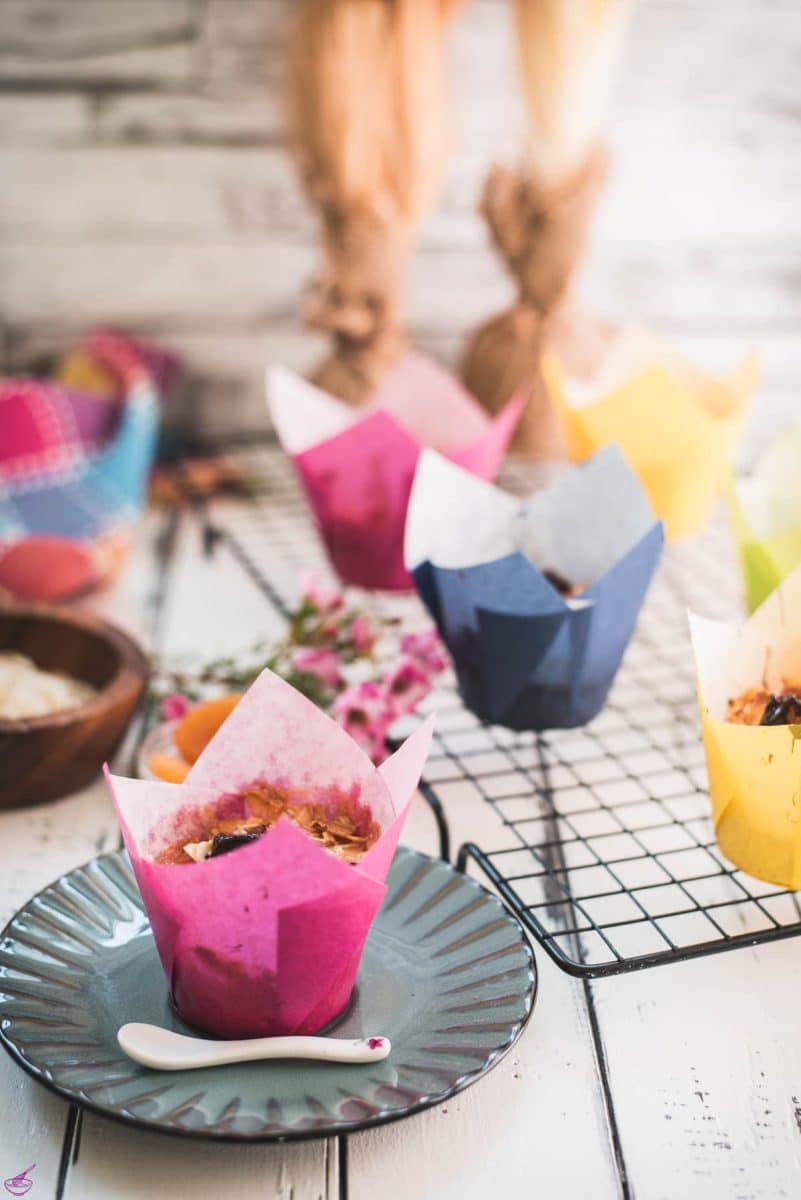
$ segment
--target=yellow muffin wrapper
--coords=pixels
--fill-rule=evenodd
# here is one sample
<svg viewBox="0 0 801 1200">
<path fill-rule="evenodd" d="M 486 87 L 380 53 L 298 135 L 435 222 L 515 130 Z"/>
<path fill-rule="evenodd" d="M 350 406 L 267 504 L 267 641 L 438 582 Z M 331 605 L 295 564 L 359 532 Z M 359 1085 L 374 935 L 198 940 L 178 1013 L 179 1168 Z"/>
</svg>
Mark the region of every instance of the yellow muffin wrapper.
<svg viewBox="0 0 801 1200">
<path fill-rule="evenodd" d="M 713 621 L 689 615 L 697 672 L 697 685 L 715 834 L 721 850 L 737 867 L 757 878 L 791 889 L 801 889 L 801 725 L 754 726 L 731 723 L 725 720 L 727 701 L 760 684 L 775 692 L 801 685 L 801 565 L 794 569 L 744 624 Z"/>
<path fill-rule="evenodd" d="M 552 403 L 564 426 L 570 455 L 576 461 L 582 461 L 607 442 L 616 442 L 641 480 L 657 516 L 663 520 L 669 540 L 697 532 L 707 520 L 725 480 L 729 459 L 742 428 L 748 402 L 756 381 L 757 365 L 755 356 L 748 357 L 728 378 L 716 380 L 684 367 L 676 368 L 657 362 L 635 373 L 626 383 L 593 402 L 577 407 L 570 402 L 561 365 L 552 353 L 543 357 L 542 370 Z"/>
<path fill-rule="evenodd" d="M 759 727 L 737 725 L 711 719 L 702 704 L 701 717 L 715 833 L 720 848 L 727 858 L 749 875 L 791 889 L 801 889 L 801 726 Z"/>
</svg>

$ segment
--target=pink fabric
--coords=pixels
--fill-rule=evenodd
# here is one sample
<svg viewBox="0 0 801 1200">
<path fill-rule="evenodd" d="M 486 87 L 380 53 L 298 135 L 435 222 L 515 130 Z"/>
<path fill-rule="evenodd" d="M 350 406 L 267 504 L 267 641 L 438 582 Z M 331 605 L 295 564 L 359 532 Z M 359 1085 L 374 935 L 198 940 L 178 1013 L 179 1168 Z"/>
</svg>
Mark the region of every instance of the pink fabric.
<svg viewBox="0 0 801 1200">
<path fill-rule="evenodd" d="M 68 472 L 80 462 L 84 447 L 75 414 L 75 394 L 58 386 L 32 379 L 7 378 L 0 380 L 0 485 L 8 485 L 32 475 Z"/>
<path fill-rule="evenodd" d="M 166 383 L 177 362 L 173 358 L 112 330 L 99 330 L 89 334 L 78 346 L 79 352 L 100 365 L 98 393 L 77 391 L 51 380 L 0 378 L 0 591 L 20 600 L 51 601 L 72 597 L 107 579 L 117 566 L 127 546 L 128 534 L 141 506 L 158 427 L 157 377 Z"/>
</svg>

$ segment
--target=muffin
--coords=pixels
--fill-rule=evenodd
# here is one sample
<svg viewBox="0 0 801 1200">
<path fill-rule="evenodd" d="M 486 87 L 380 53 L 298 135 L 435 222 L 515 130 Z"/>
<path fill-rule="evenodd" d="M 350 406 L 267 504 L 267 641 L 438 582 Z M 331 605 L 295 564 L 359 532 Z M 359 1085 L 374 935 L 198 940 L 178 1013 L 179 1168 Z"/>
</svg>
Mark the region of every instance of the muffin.
<svg viewBox="0 0 801 1200">
<path fill-rule="evenodd" d="M 617 448 L 609 445 L 583 466 L 567 471 L 524 502 L 474 478 L 432 451 L 423 452 L 415 479 L 406 530 L 406 560 L 418 590 L 452 656 L 462 698 L 479 718 L 517 730 L 543 730 L 584 725 L 599 712 L 611 687 L 661 553 L 664 535 L 634 474 Z"/>
<path fill-rule="evenodd" d="M 317 1032 L 344 1008 L 352 990 L 368 930 L 385 894 L 385 879 L 430 743 L 432 718 L 377 769 L 353 740 L 317 707 L 272 672 L 264 671 L 218 730 L 181 784 L 108 777 L 125 843 L 151 924 L 174 1007 L 188 1023 L 226 1038 Z"/>
<path fill-rule="evenodd" d="M 343 582 L 368 588 L 407 591 L 414 589 L 403 559 L 403 534 L 410 489 L 420 450 L 429 444 L 480 477 L 494 478 L 520 416 L 525 398 L 513 398 L 492 421 L 453 376 L 424 356 L 410 353 L 388 374 L 365 408 L 355 410 L 283 367 L 271 367 L 267 376 L 267 397 L 273 423 L 286 453 L 292 458 L 332 564 Z"/>
<path fill-rule="evenodd" d="M 713 821 L 718 845 L 729 860 L 752 876 L 791 889 L 801 888 L 801 826 L 798 791 L 801 726 L 801 567 L 796 567 L 745 623 L 711 621 L 691 614 L 690 625 L 696 662 L 698 691 Z"/>
</svg>

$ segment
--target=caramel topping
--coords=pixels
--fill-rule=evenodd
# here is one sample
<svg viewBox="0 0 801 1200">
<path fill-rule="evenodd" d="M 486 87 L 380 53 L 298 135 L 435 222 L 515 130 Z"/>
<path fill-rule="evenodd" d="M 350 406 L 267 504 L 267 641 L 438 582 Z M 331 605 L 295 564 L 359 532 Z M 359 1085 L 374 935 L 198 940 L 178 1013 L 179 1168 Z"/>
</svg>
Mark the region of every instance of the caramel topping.
<svg viewBox="0 0 801 1200">
<path fill-rule="evenodd" d="M 801 724 L 801 702 L 797 687 L 787 687 L 774 694 L 762 685 L 746 690 L 737 697 L 730 699 L 727 704 L 726 720 L 731 723 L 768 726 L 795 724 Z"/>
<path fill-rule="evenodd" d="M 544 569 L 542 574 L 555 590 L 566 599 L 574 598 L 585 590 L 586 585 L 582 583 L 577 584 L 573 584 L 563 576 L 554 570 L 548 569 Z"/>
<path fill-rule="evenodd" d="M 196 861 L 184 848 L 185 842 L 178 842 L 170 845 L 161 850 L 155 858 L 155 862 L 160 865 L 181 865 L 191 863 Z"/>
<path fill-rule="evenodd" d="M 380 828 L 366 811 L 344 803 L 335 808 L 328 804 L 313 802 L 293 803 L 277 788 L 267 783 L 259 782 L 250 786 L 241 794 L 250 815 L 244 818 L 212 819 L 203 835 L 190 842 L 182 840 L 165 847 L 154 859 L 159 865 L 182 865 L 226 853 L 257 839 L 284 814 L 323 848 L 349 864 L 356 864 L 380 836 Z"/>
</svg>

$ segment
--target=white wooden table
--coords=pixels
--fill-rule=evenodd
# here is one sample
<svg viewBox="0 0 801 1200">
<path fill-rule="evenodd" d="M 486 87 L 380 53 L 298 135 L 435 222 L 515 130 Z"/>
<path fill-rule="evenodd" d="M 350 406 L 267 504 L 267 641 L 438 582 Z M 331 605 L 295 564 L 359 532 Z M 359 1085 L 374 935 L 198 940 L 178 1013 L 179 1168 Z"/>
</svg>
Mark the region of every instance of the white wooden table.
<svg viewBox="0 0 801 1200">
<path fill-rule="evenodd" d="M 591 1198 L 774 1200 L 801 1195 L 801 1022 L 795 1003 L 801 972 L 801 944 L 792 939 L 758 949 L 750 949 L 587 984 L 569 978 L 538 950 L 539 994 L 532 1020 L 515 1047 L 490 1075 L 436 1110 L 347 1139 L 278 1146 L 207 1145 L 136 1131 L 72 1109 L 0 1055 L 0 1181 L 33 1164 L 31 1197 L 124 1200 L 135 1197 L 275 1197 L 284 1200 L 403 1198 L 471 1200 L 483 1196 Z M 126 571 L 113 588 L 92 600 L 92 606 L 133 632 L 152 648 L 171 653 L 236 651 L 278 631 L 278 619 L 222 543 L 211 560 L 203 555 L 200 523 L 193 515 L 148 514 Z M 81 793 L 33 810 L 0 814 L 0 922 L 52 878 L 118 843 L 115 819 L 100 782 Z M 498 819 L 467 783 L 441 789 L 455 846 L 468 839 L 490 845 L 498 834 Z M 431 854 L 438 852 L 434 821 L 422 799 L 417 799 L 404 840 Z M 295 566 L 291 545 L 275 553 L 285 586 Z"/>
<path fill-rule="evenodd" d="M 263 427 L 262 370 L 268 356 L 304 367 L 319 350 L 297 327 L 297 295 L 315 260 L 311 225 L 279 140 L 276 31 L 292 0 L 72 0 L 68 5 L 0 0 L 0 175 L 0 351 L 6 368 L 21 369 L 99 320 L 113 320 L 180 346 L 201 378 L 195 419 Z M 336 1142 L 283 1147 L 208 1147 L 140 1133 L 91 1117 L 77 1123 L 65 1106 L 0 1055 L 0 1181 L 35 1163 L 29 1197 L 123 1200 L 133 1197 L 358 1198 L 542 1197 L 765 1200 L 801 1196 L 801 1021 L 796 1006 L 801 944 L 792 940 L 591 984 L 610 1095 L 601 1086 L 585 989 L 537 953 L 541 983 L 534 1017 L 517 1046 L 490 1076 L 440 1109 L 349 1140 L 346 1165 Z M 753 429 L 763 436 L 798 410 L 799 182 L 798 54 L 801 35 L 798 0 L 643 0 L 638 7 L 611 131 L 617 166 L 602 206 L 582 282 L 587 300 L 605 315 L 642 318 L 672 333 L 700 362 L 723 366 L 753 338 L 760 343 L 765 384 Z M 508 300 L 508 285 L 473 208 L 490 157 L 513 157 L 518 147 L 513 62 L 503 0 L 473 0 L 461 17 L 453 38 L 453 82 L 461 131 L 439 206 L 425 224 L 411 282 L 412 329 L 429 347 L 453 354 L 466 329 Z M 167 528 L 164 518 L 151 517 L 122 579 L 93 605 L 162 651 L 195 649 L 199 627 L 210 654 L 270 634 L 263 600 L 222 557 L 211 581 L 194 522 L 183 520 L 166 570 L 156 550 Z M 0 815 L 0 923 L 50 879 L 116 843 L 116 830 L 105 790 L 98 786 L 37 810 Z M 491 814 L 467 787 L 444 793 L 454 842 L 492 837 Z M 436 836 L 429 812 L 419 801 L 407 826 L 406 841 L 435 854 Z"/>
</svg>

